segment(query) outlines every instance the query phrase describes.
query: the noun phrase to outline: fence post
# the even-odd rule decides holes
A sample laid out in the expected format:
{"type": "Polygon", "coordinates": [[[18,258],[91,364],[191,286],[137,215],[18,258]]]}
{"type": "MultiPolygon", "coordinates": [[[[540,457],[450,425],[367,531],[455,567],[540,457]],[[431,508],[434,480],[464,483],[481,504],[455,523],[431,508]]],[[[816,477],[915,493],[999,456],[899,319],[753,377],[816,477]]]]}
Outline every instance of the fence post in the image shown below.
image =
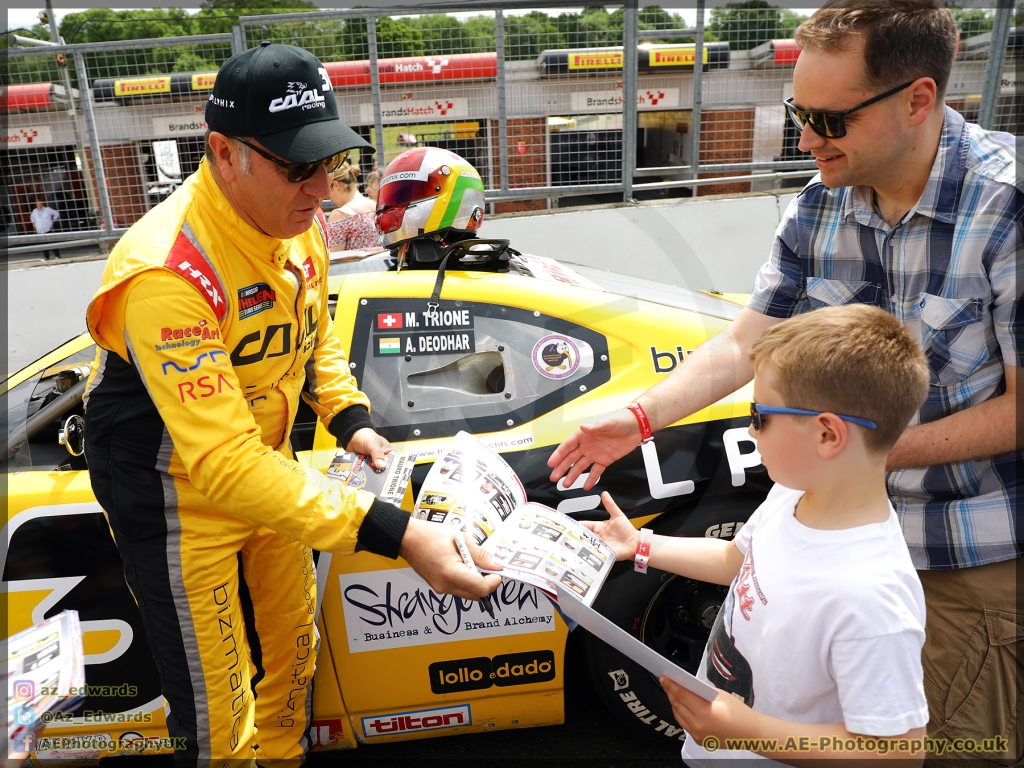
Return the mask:
{"type": "Polygon", "coordinates": [[[495,20],[497,71],[498,127],[499,155],[499,189],[505,192],[508,188],[508,138],[507,115],[507,101],[505,71],[505,45],[503,12],[498,8],[495,12],[495,20]]]}
{"type": "Polygon", "coordinates": [[[371,80],[371,97],[373,105],[376,142],[376,158],[378,167],[383,171],[387,163],[385,152],[378,59],[377,41],[375,17],[366,16],[371,80]]]}
{"type": "Polygon", "coordinates": [[[232,36],[231,45],[232,55],[236,55],[246,50],[245,36],[242,27],[239,25],[234,25],[231,32],[232,36]]]}
{"type": "Polygon", "coordinates": [[[1002,76],[1013,12],[1013,0],[999,0],[991,38],[982,97],[979,113],[978,124],[986,130],[992,130],[996,108],[1000,93],[1002,76]]]}
{"type": "MultiPolygon", "coordinates": [[[[703,60],[705,19],[705,0],[697,0],[696,31],[695,39],[692,122],[692,155],[691,160],[692,178],[697,180],[699,172],[700,156],[703,60]]],[[[693,196],[697,196],[697,187],[693,186],[693,196]]]]}
{"type": "Polygon", "coordinates": [[[624,5],[623,24],[623,171],[623,202],[633,202],[633,176],[636,166],[636,158],[638,111],[638,55],[637,44],[638,22],[638,0],[626,0],[624,5]]]}
{"type": "MultiPolygon", "coordinates": [[[[99,197],[103,225],[108,234],[112,234],[114,230],[113,219],[106,182],[96,123],[92,103],[92,86],[86,69],[84,56],[81,52],[76,50],[74,56],[79,77],[80,95],[85,115],[87,132],[96,180],[96,187],[99,197]]],[[[83,168],[88,165],[83,150],[83,168]]],[[[92,183],[88,178],[86,184],[92,183]]]]}

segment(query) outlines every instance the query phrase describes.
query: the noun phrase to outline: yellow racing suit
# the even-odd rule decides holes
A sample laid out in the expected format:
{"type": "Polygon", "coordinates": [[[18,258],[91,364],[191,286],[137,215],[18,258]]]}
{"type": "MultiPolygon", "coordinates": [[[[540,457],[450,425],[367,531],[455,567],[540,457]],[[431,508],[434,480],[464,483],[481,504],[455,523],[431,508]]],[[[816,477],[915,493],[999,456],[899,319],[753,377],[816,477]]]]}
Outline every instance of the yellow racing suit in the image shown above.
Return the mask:
{"type": "Polygon", "coordinates": [[[310,548],[339,553],[363,549],[396,558],[409,516],[367,493],[313,478],[294,459],[288,441],[301,394],[343,446],[357,429],[371,426],[367,398],[359,391],[331,325],[326,282],[328,262],[322,212],[307,232],[286,241],[268,237],[244,222],[227,201],[205,162],[178,190],[134,225],[113,250],[86,318],[100,351],[86,391],[87,455],[93,488],[109,519],[128,583],[136,597],[170,709],[168,724],[171,737],[183,737],[180,762],[220,766],[284,760],[297,765],[308,745],[314,663],[317,644],[315,571],[310,548]]]}

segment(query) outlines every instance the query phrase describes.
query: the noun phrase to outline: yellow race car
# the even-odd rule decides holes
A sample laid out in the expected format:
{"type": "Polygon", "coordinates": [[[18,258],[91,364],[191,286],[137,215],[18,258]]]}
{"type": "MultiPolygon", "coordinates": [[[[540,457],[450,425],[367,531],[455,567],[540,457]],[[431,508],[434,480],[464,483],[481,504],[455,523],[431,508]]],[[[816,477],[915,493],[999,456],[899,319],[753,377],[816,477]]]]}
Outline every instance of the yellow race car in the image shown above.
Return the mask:
{"type": "MultiPolygon", "coordinates": [[[[688,352],[726,327],[739,311],[742,297],[704,294],[517,253],[509,260],[481,258],[471,252],[447,269],[397,270],[390,253],[333,261],[329,283],[337,332],[361,388],[369,396],[378,429],[396,448],[417,454],[417,465],[404,505],[408,510],[432,460],[459,430],[471,432],[501,453],[522,480],[529,498],[581,519],[601,519],[599,492],[607,489],[633,522],[663,534],[731,538],[763,499],[771,485],[748,430],[750,392],[744,389],[666,430],[609,468],[592,491],[550,483],[546,461],[555,447],[577,426],[627,404],[687,359],[688,352]],[[427,306],[434,291],[441,293],[436,311],[427,306]]],[[[436,594],[405,564],[366,553],[343,557],[320,553],[317,562],[320,637],[310,741],[314,750],[563,722],[563,671],[567,627],[550,602],[531,588],[507,579],[494,596],[494,620],[477,603],[436,594]]],[[[82,393],[95,350],[91,337],[82,334],[6,380],[8,515],[3,575],[8,599],[8,636],[67,608],[79,611],[84,635],[88,695],[78,712],[52,721],[37,741],[37,758],[89,762],[114,753],[167,751],[163,699],[142,624],[102,511],[93,496],[83,453],[82,393]]],[[[621,562],[602,587],[595,608],[682,667],[695,671],[726,589],[656,571],[643,577],[621,562]]],[[[638,665],[589,637],[586,658],[596,693],[629,727],[662,741],[684,738],[658,683],[638,665]]],[[[303,405],[292,436],[299,459],[325,471],[336,452],[335,442],[303,405]]]]}

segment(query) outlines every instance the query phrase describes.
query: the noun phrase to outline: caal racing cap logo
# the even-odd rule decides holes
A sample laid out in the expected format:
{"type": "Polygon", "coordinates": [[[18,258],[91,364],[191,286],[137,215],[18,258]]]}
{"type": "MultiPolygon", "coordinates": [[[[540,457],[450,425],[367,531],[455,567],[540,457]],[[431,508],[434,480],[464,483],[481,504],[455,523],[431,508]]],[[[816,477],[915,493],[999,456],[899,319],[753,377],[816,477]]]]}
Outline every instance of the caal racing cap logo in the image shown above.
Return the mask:
{"type": "Polygon", "coordinates": [[[325,98],[316,88],[308,89],[305,82],[292,81],[287,83],[286,89],[288,93],[283,97],[276,98],[270,102],[269,111],[275,113],[298,107],[303,109],[326,108],[325,98]]]}

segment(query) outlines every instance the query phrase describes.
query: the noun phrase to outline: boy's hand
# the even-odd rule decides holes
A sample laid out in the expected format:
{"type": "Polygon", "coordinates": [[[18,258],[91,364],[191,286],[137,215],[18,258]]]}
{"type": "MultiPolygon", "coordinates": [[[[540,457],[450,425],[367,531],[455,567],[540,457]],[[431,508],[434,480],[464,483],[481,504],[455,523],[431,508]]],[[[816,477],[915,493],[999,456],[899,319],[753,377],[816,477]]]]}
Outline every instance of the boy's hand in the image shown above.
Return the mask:
{"type": "Polygon", "coordinates": [[[639,533],[629,520],[617,506],[608,492],[603,492],[601,496],[604,507],[611,517],[608,521],[581,521],[581,524],[588,528],[615,552],[617,561],[633,559],[636,551],[639,533]]]}
{"type": "Polygon", "coordinates": [[[710,752],[725,748],[724,739],[756,736],[753,710],[728,693],[720,692],[716,699],[710,702],[680,686],[665,676],[660,681],[670,701],[676,721],[700,744],[710,752]]]}

